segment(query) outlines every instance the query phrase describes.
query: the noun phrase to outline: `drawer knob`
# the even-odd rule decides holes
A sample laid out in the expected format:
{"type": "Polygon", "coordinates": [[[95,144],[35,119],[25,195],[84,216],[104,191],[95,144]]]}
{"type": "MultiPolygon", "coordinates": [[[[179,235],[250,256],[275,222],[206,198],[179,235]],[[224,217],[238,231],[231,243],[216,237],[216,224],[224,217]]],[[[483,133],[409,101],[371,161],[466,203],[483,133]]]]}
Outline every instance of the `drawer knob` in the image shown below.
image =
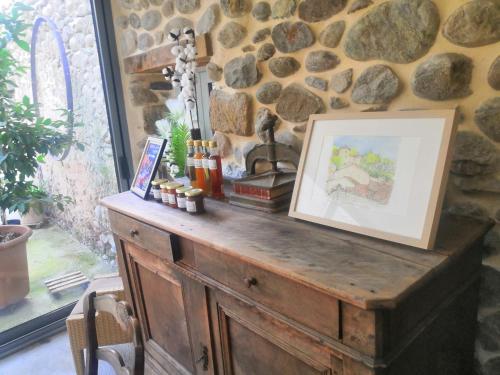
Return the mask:
{"type": "Polygon", "coordinates": [[[133,237],[137,236],[139,234],[138,230],[134,229],[130,230],[130,236],[133,237]]]}
{"type": "Polygon", "coordinates": [[[257,279],[254,277],[250,277],[252,278],[246,278],[245,277],[244,282],[248,289],[249,288],[252,286],[257,284],[257,279]]]}

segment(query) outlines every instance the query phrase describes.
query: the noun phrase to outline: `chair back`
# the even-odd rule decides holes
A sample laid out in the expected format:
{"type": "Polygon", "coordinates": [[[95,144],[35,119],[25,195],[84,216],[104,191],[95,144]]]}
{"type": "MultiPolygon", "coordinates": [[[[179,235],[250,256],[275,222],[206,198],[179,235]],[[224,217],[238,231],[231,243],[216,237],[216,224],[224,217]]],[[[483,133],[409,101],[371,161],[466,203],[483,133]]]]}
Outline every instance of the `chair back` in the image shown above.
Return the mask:
{"type": "Polygon", "coordinates": [[[85,375],[98,375],[98,360],[106,361],[113,369],[117,375],[144,375],[144,352],[139,323],[137,319],[132,315],[132,311],[129,305],[124,301],[118,301],[116,297],[109,294],[97,296],[95,291],[85,296],[83,309],[84,315],[84,321],[87,339],[87,353],[85,363],[85,375]],[[132,338],[133,350],[130,362],[126,364],[122,356],[115,349],[108,347],[98,347],[96,324],[95,323],[96,313],[105,312],[111,314],[123,330],[129,332],[132,338]]]}

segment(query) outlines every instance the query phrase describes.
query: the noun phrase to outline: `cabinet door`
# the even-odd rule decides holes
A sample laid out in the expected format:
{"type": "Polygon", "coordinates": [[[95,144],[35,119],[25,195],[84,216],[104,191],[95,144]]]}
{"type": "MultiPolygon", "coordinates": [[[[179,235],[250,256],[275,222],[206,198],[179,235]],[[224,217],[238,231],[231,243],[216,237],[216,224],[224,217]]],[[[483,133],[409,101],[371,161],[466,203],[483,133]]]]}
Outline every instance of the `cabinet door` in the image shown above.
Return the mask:
{"type": "Polygon", "coordinates": [[[252,304],[241,301],[222,292],[210,290],[210,305],[217,357],[218,373],[230,375],[322,375],[341,374],[342,364],[338,365],[339,372],[332,372],[332,359],[330,351],[314,343],[309,339],[289,326],[262,311],[258,311],[252,304]]]}
{"type": "Polygon", "coordinates": [[[131,292],[137,314],[140,319],[146,353],[146,361],[152,361],[149,367],[154,368],[159,366],[163,368],[157,373],[180,374],[208,374],[213,373],[213,366],[210,360],[210,343],[207,300],[204,286],[190,279],[176,270],[166,261],[132,244],[125,242],[124,244],[131,286],[131,292]]]}

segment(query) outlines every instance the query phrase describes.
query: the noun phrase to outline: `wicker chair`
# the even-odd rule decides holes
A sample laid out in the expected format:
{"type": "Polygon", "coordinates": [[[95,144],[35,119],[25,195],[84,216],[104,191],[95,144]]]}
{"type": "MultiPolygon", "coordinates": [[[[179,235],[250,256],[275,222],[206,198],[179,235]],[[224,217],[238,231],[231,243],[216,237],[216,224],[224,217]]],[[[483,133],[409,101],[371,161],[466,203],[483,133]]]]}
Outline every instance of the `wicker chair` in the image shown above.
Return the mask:
{"type": "Polygon", "coordinates": [[[137,319],[132,315],[132,311],[129,305],[124,301],[120,301],[114,296],[109,294],[97,296],[95,290],[84,297],[84,315],[88,346],[86,352],[85,371],[85,375],[101,375],[110,373],[110,366],[114,374],[119,375],[144,375],[144,351],[139,323],[137,319]],[[99,346],[97,339],[96,316],[105,312],[112,315],[119,324],[122,329],[130,334],[132,338],[129,347],[125,354],[120,352],[116,346],[99,346]],[[105,364],[108,366],[101,366],[105,364]]]}
{"type": "MultiPolygon", "coordinates": [[[[67,330],[74,362],[76,373],[78,375],[84,375],[84,349],[87,348],[87,343],[84,319],[83,306],[84,297],[95,290],[97,295],[112,294],[119,300],[125,300],[125,295],[121,278],[115,274],[111,275],[97,277],[92,281],[84,294],[76,305],[66,321],[67,330]]],[[[96,324],[97,338],[99,345],[103,346],[123,344],[131,342],[132,338],[129,333],[123,331],[115,320],[111,314],[103,312],[96,317],[96,324]]]]}

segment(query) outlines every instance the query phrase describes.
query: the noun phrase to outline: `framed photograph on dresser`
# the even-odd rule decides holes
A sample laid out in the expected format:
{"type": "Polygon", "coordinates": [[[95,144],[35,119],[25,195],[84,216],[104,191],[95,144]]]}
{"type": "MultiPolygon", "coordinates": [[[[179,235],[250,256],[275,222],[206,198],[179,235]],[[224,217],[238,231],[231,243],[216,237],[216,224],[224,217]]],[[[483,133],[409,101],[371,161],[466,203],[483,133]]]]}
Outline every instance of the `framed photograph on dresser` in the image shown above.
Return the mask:
{"type": "Polygon", "coordinates": [[[456,128],[455,110],[429,110],[425,111],[374,112],[370,113],[340,113],[321,115],[312,115],[309,119],[289,213],[292,217],[391,241],[431,250],[434,243],[446,186],[456,128]]]}
{"type": "Polygon", "coordinates": [[[166,140],[164,139],[153,137],[149,137],[146,142],[133,182],[130,190],[137,195],[144,199],[148,199],[151,186],[151,182],[154,178],[158,169],[166,144],[166,140]]]}

